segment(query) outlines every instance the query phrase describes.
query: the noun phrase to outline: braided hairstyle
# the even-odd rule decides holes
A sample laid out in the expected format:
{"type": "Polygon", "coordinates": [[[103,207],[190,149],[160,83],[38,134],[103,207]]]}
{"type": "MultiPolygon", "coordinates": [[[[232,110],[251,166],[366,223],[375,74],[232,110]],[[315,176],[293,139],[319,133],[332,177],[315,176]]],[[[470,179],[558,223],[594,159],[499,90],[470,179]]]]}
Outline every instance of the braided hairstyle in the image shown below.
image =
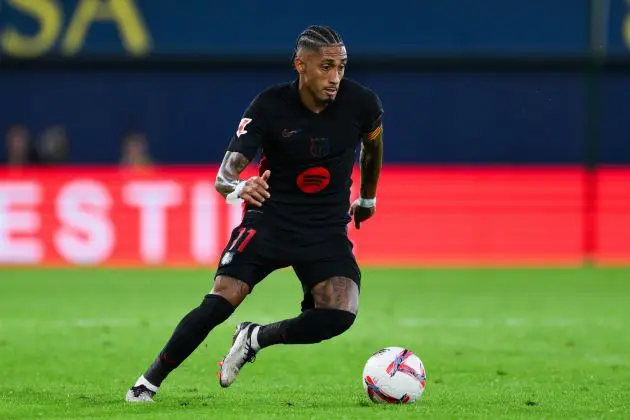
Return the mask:
{"type": "Polygon", "coordinates": [[[329,26],[311,25],[301,32],[296,42],[294,53],[292,59],[294,61],[300,49],[307,49],[317,51],[322,47],[327,46],[332,46],[343,45],[343,41],[339,33],[329,26]]]}

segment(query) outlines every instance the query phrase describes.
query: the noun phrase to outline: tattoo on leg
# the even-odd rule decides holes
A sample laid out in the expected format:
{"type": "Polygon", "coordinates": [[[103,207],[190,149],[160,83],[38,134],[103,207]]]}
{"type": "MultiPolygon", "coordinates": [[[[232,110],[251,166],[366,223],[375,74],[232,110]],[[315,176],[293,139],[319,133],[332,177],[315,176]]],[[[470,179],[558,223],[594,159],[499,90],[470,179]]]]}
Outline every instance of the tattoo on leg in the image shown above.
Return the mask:
{"type": "Polygon", "coordinates": [[[249,294],[250,290],[249,286],[244,281],[225,275],[220,275],[215,280],[211,293],[219,295],[223,297],[235,306],[238,306],[246,297],[249,294]]]}
{"type": "Polygon", "coordinates": [[[358,287],[355,282],[348,278],[342,277],[333,277],[316,285],[311,292],[313,296],[316,309],[317,308],[339,309],[349,311],[356,314],[358,309],[358,302],[359,292],[358,287]]]}

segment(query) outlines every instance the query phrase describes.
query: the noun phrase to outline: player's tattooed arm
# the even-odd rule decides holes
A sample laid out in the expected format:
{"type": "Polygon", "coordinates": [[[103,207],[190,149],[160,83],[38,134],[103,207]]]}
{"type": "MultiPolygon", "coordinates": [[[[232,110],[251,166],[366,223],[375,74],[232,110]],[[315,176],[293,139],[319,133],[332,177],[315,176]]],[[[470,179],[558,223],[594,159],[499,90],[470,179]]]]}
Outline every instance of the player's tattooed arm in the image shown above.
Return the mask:
{"type": "MultiPolygon", "coordinates": [[[[248,158],[241,153],[228,151],[225,155],[217,175],[215,185],[216,190],[225,197],[232,193],[242,181],[240,175],[250,162],[248,158]]],[[[246,203],[260,207],[264,201],[270,197],[267,181],[270,175],[269,169],[260,176],[254,176],[246,180],[240,190],[239,197],[243,199],[246,203]]]]}
{"type": "MultiPolygon", "coordinates": [[[[370,133],[363,136],[360,160],[361,181],[360,190],[360,195],[361,199],[374,199],[376,195],[378,181],[382,164],[383,152],[383,142],[382,125],[380,125],[370,133]]],[[[354,224],[357,229],[360,229],[360,224],[367,220],[375,214],[375,204],[358,200],[353,203],[350,213],[354,220],[354,224]]]]}
{"type": "Polygon", "coordinates": [[[383,130],[381,124],[375,130],[363,137],[360,159],[361,180],[360,195],[363,198],[375,198],[379,178],[382,165],[383,153],[383,130]]]}
{"type": "Polygon", "coordinates": [[[215,185],[216,190],[225,197],[232,192],[240,182],[240,173],[247,167],[250,162],[242,153],[227,151],[224,157],[217,175],[215,185]]]}

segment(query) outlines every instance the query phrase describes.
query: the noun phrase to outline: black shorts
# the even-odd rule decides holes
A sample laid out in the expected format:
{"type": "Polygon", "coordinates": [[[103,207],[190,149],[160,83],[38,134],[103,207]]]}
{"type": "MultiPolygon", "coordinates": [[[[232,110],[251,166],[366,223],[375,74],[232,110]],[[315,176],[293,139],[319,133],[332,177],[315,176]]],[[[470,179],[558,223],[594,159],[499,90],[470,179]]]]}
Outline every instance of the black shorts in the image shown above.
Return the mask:
{"type": "Polygon", "coordinates": [[[275,270],[291,266],[301,283],[305,296],[302,306],[304,310],[313,305],[310,290],[320,282],[336,276],[350,278],[360,287],[361,273],[353,253],[353,246],[345,232],[327,235],[301,235],[297,237],[286,232],[281,232],[264,218],[262,214],[254,211],[248,211],[240,224],[232,231],[231,236],[222,253],[215,276],[224,275],[232,277],[247,283],[251,291],[260,282],[275,270]]]}

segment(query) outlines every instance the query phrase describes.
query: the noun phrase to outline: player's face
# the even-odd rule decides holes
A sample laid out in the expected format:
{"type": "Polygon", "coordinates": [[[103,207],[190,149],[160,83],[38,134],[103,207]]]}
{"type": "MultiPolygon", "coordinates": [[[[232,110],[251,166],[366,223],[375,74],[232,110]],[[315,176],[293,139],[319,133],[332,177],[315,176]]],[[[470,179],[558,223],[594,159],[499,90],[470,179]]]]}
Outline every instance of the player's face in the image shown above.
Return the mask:
{"type": "Polygon", "coordinates": [[[321,102],[331,102],[336,98],[341,80],[343,78],[347,61],[347,54],[344,46],[331,46],[329,47],[322,47],[319,52],[309,56],[305,67],[304,78],[305,83],[311,92],[315,99],[321,102]]]}

